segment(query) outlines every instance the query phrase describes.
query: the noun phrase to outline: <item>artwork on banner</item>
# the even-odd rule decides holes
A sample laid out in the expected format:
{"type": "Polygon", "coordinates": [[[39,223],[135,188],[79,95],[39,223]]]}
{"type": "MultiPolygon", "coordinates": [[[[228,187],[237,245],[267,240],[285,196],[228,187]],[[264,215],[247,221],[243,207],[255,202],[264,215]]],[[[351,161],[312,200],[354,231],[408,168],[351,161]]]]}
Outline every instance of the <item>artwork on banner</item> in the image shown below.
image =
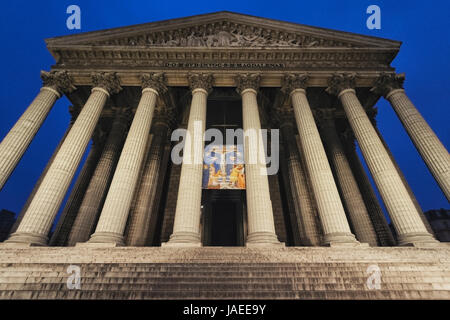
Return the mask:
{"type": "Polygon", "coordinates": [[[202,189],[245,189],[244,158],[243,149],[243,145],[208,145],[205,149],[204,156],[203,170],[202,189]]]}

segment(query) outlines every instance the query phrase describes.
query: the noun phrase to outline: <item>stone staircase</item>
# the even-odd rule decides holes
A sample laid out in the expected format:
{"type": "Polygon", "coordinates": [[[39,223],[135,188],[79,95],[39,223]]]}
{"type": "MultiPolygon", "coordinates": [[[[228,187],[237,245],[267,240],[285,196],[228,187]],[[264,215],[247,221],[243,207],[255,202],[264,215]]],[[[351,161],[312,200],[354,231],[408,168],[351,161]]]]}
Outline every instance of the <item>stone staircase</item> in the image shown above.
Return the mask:
{"type": "Polygon", "coordinates": [[[50,247],[16,248],[0,247],[0,299],[7,299],[450,299],[450,248],[242,248],[220,247],[188,248],[133,247],[117,248],[92,248],[80,247],[64,248],[50,247]],[[66,282],[72,274],[67,272],[69,265],[80,266],[81,289],[69,289],[66,282]],[[369,266],[376,266],[380,272],[380,288],[368,289],[368,279],[372,273],[367,271],[369,266]]]}

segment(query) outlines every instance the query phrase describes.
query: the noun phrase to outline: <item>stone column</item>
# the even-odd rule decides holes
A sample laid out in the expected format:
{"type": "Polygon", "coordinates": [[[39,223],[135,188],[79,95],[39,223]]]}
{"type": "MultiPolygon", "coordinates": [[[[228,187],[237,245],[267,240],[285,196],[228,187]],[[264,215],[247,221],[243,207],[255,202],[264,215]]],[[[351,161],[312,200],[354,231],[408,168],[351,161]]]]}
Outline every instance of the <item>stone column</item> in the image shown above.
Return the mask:
{"type": "Polygon", "coordinates": [[[204,135],[206,119],[207,97],[212,88],[213,82],[213,77],[209,74],[194,74],[189,76],[189,82],[192,93],[192,98],[186,136],[186,141],[183,153],[183,161],[181,172],[174,222],[173,231],[168,242],[163,245],[167,246],[201,246],[200,230],[200,226],[202,183],[202,175],[204,144],[204,135]]]}
{"type": "Polygon", "coordinates": [[[280,145],[280,171],[282,175],[283,187],[288,213],[289,211],[289,224],[286,225],[287,230],[287,234],[290,238],[289,242],[294,246],[301,246],[304,242],[303,235],[302,227],[300,224],[300,212],[295,202],[294,190],[292,190],[290,173],[289,171],[287,157],[287,152],[284,144],[280,145]],[[299,234],[302,233],[302,236],[299,234]]]}
{"type": "Polygon", "coordinates": [[[377,238],[365,204],[347,159],[337,131],[335,126],[334,117],[334,111],[331,109],[321,109],[318,113],[319,118],[325,145],[328,151],[329,157],[335,172],[337,181],[341,191],[342,197],[348,212],[354,230],[357,238],[361,242],[367,243],[371,246],[377,246],[377,238]]]}
{"type": "Polygon", "coordinates": [[[331,246],[340,244],[349,245],[359,245],[351,231],[346,216],[333,176],[330,166],[327,159],[313,115],[306,96],[307,75],[287,75],[284,80],[283,91],[290,95],[293,106],[303,153],[305,157],[306,166],[311,180],[312,187],[324,233],[324,243],[331,246]]]}
{"type": "Polygon", "coordinates": [[[47,245],[47,236],[62,201],[84,153],[86,147],[90,140],[104,105],[111,92],[117,92],[121,89],[117,77],[113,74],[97,74],[93,76],[94,87],[90,96],[72,127],[40,186],[16,232],[6,241],[9,243],[24,243],[34,245],[47,245]]]}
{"type": "Polygon", "coordinates": [[[346,155],[364,200],[367,209],[376,233],[379,245],[384,246],[393,246],[396,244],[390,228],[387,222],[380,204],[363,166],[356,151],[353,134],[349,128],[341,136],[341,140],[344,145],[346,151],[346,155]]]}
{"type": "Polygon", "coordinates": [[[57,71],[47,72],[41,71],[41,77],[43,81],[43,86],[36,97],[16,123],[4,138],[0,144],[0,191],[23,155],[53,106],[56,100],[61,97],[63,93],[72,91],[76,88],[72,84],[71,79],[65,71],[57,71]]]}
{"type": "Polygon", "coordinates": [[[79,242],[84,242],[88,240],[90,236],[106,195],[110,183],[122,148],[125,133],[128,127],[129,119],[129,110],[122,108],[116,111],[110,131],[98,163],[87,188],[83,199],[68,238],[68,245],[73,246],[79,242]]]}
{"type": "Polygon", "coordinates": [[[422,221],[427,229],[428,232],[434,236],[435,236],[434,232],[431,227],[431,226],[423,212],[421,207],[411,188],[399,166],[394,157],[387,144],[377,127],[374,119],[372,119],[372,123],[374,124],[374,128],[377,133],[387,152],[398,173],[414,204],[417,210],[422,221]]]}
{"type": "Polygon", "coordinates": [[[405,187],[376,132],[369,118],[360,103],[357,97],[354,89],[355,83],[355,75],[337,74],[330,79],[329,86],[327,92],[337,95],[341,102],[350,124],[357,139],[364,157],[382,198],[390,215],[399,237],[399,245],[412,245],[420,243],[433,243],[437,241],[428,233],[405,187]]]}
{"type": "Polygon", "coordinates": [[[152,212],[153,205],[158,188],[162,188],[158,184],[159,170],[161,166],[161,162],[164,152],[165,141],[167,140],[168,126],[167,120],[161,115],[155,118],[155,123],[152,127],[153,131],[153,136],[149,152],[144,167],[140,184],[135,197],[135,202],[130,211],[130,216],[125,237],[127,246],[144,246],[149,236],[150,222],[152,215],[156,215],[158,212],[152,212]]]}
{"type": "Polygon", "coordinates": [[[297,212],[297,223],[299,226],[299,235],[302,245],[311,246],[320,246],[320,235],[314,210],[314,208],[307,185],[307,177],[302,167],[300,158],[298,153],[292,120],[293,116],[291,112],[287,113],[289,114],[283,115],[282,122],[280,125],[281,132],[285,143],[290,185],[292,191],[295,208],[297,212]]]}
{"type": "Polygon", "coordinates": [[[403,125],[418,151],[442,190],[446,197],[450,202],[450,156],[447,150],[419,112],[407,96],[403,88],[404,74],[397,75],[395,74],[382,74],[375,83],[375,86],[372,90],[383,95],[390,103],[403,125]]]}
{"type": "Polygon", "coordinates": [[[45,167],[33,188],[30,194],[20,212],[15,222],[10,231],[10,234],[14,233],[17,229],[19,225],[23,218],[23,217],[40,185],[48,170],[53,162],[54,159],[72,126],[73,122],[74,121],[71,121],[63,136],[59,142],[49,161],[47,163],[45,167]]]}
{"type": "Polygon", "coordinates": [[[92,146],[74,184],[57,223],[55,230],[49,242],[49,246],[66,246],[68,238],[85,193],[102,151],[104,144],[104,136],[101,130],[97,130],[97,134],[95,131],[92,140],[92,146]]]}
{"type": "Polygon", "coordinates": [[[244,152],[246,183],[246,191],[248,222],[248,234],[246,244],[247,246],[258,245],[280,245],[275,232],[273,211],[269,188],[266,164],[265,163],[265,154],[261,130],[261,125],[257,100],[257,91],[259,88],[260,76],[255,74],[249,75],[239,75],[236,80],[237,84],[237,90],[242,96],[243,125],[244,137],[244,152]]]}
{"type": "Polygon", "coordinates": [[[126,139],[107,195],[103,207],[95,232],[90,238],[89,243],[105,243],[115,245],[124,245],[123,233],[126,225],[130,207],[141,167],[144,159],[148,136],[150,129],[157,98],[162,91],[166,89],[164,83],[164,74],[147,74],[142,76],[142,95],[126,139]]]}

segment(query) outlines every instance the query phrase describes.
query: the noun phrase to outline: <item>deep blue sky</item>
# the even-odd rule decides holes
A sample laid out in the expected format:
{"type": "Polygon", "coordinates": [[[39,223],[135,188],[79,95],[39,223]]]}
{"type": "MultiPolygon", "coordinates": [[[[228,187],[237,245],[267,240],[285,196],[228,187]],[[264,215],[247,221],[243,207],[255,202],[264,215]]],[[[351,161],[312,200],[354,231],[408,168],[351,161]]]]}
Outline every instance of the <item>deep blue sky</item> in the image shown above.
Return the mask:
{"type": "MultiPolygon", "coordinates": [[[[256,0],[198,1],[194,0],[184,1],[169,0],[165,1],[83,1],[79,0],[63,1],[2,1],[0,13],[0,34],[2,41],[2,75],[0,79],[0,140],[4,137],[38,92],[41,85],[39,70],[49,70],[54,61],[44,44],[45,38],[187,16],[224,10],[333,29],[403,41],[400,52],[393,64],[397,71],[406,73],[405,89],[411,99],[448,149],[450,140],[449,120],[450,58],[449,34],[450,26],[450,1],[324,1],[318,0],[272,1],[256,0]],[[370,30],[366,28],[366,8],[372,4],[381,6],[382,30],[370,30]],[[67,30],[66,25],[66,9],[71,3],[81,7],[81,30],[67,30]]],[[[0,193],[0,207],[18,213],[67,126],[69,119],[67,98],[58,101],[6,185],[0,193]]],[[[448,207],[448,203],[417,152],[389,104],[382,99],[377,105],[379,109],[377,120],[381,132],[387,142],[424,210],[443,207],[448,207]]]]}

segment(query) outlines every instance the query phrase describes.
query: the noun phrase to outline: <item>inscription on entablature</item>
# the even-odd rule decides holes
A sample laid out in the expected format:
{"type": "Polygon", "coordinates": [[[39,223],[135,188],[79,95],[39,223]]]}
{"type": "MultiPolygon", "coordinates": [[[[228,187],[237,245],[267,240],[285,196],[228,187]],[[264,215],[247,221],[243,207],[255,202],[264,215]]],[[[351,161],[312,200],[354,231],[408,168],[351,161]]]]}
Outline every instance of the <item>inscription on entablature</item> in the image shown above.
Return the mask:
{"type": "Polygon", "coordinates": [[[283,63],[199,63],[177,62],[168,62],[164,64],[164,67],[171,68],[194,68],[211,69],[209,68],[216,69],[227,69],[225,68],[234,69],[243,69],[241,68],[250,69],[275,69],[284,68],[287,66],[283,63]]]}

